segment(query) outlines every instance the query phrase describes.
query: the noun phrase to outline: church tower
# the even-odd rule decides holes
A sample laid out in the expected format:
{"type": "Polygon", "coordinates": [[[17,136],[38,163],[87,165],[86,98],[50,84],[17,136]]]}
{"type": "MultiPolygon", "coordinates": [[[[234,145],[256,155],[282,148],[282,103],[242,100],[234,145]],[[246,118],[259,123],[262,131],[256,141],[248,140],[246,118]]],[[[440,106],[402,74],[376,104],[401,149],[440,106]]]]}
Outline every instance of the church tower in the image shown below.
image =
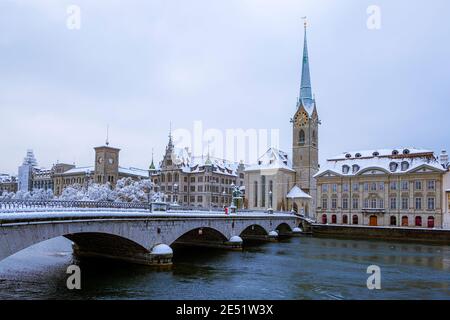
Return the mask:
{"type": "Polygon", "coordinates": [[[317,192],[316,181],[313,177],[319,170],[318,153],[318,135],[320,122],[316,107],[316,102],[312,92],[307,41],[307,25],[305,21],[303,58],[300,94],[297,104],[297,110],[292,120],[293,126],[293,168],[296,173],[296,183],[301,189],[309,194],[313,199],[313,211],[316,207],[316,196],[317,192]]]}

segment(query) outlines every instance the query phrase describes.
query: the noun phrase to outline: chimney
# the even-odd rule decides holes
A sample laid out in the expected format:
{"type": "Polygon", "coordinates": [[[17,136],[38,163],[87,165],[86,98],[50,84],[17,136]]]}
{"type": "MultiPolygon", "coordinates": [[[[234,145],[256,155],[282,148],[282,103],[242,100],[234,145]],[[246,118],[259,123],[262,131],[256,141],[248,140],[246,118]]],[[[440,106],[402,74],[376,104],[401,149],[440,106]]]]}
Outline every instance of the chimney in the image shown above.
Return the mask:
{"type": "Polygon", "coordinates": [[[440,163],[445,167],[447,167],[449,164],[449,157],[446,150],[442,150],[442,151],[439,157],[440,163]]]}

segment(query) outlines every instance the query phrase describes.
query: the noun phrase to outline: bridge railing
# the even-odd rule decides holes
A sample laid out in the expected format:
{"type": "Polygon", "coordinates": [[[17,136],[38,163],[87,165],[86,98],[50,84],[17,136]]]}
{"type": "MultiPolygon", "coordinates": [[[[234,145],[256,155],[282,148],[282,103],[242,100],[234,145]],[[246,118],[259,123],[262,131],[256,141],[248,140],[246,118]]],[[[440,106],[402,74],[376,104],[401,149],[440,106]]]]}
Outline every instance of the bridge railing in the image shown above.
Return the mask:
{"type": "Polygon", "coordinates": [[[0,200],[0,211],[20,210],[24,210],[26,211],[34,209],[49,208],[55,209],[62,208],[75,208],[110,209],[138,209],[149,210],[151,206],[147,203],[128,203],[120,202],[98,201],[69,201],[51,200],[47,201],[37,200],[0,200]]]}

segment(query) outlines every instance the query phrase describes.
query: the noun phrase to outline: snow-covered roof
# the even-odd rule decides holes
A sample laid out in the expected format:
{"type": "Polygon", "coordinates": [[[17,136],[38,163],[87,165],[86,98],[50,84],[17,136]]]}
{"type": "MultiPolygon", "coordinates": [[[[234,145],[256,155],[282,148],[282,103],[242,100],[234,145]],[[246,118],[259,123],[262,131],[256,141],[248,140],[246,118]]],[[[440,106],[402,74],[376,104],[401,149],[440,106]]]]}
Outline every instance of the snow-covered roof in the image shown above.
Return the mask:
{"type": "Polygon", "coordinates": [[[0,174],[0,183],[6,183],[15,182],[16,180],[17,179],[13,176],[6,174],[0,174]]]}
{"type": "Polygon", "coordinates": [[[297,199],[301,198],[306,199],[311,199],[312,197],[301,189],[301,188],[296,185],[289,191],[289,192],[286,197],[292,199],[297,199]]]}
{"type": "Polygon", "coordinates": [[[132,176],[143,177],[148,178],[149,176],[149,172],[146,170],[135,168],[127,168],[119,167],[119,174],[131,175],[132,176]]]}
{"type": "Polygon", "coordinates": [[[95,167],[91,166],[87,167],[77,167],[69,170],[63,173],[63,175],[67,175],[82,174],[90,173],[94,171],[95,171],[95,167]]]}
{"type": "Polygon", "coordinates": [[[293,172],[292,165],[287,153],[283,151],[279,150],[275,148],[269,148],[258,160],[256,164],[247,167],[245,171],[273,170],[277,170],[282,169],[293,172]]]}
{"type": "Polygon", "coordinates": [[[434,155],[433,151],[423,149],[407,148],[401,148],[397,149],[387,149],[371,150],[351,152],[346,152],[334,157],[330,158],[326,163],[322,165],[320,170],[314,177],[320,177],[328,171],[341,176],[353,176],[360,175],[369,170],[380,170],[384,173],[389,174],[401,174],[413,172],[422,166],[433,170],[437,170],[443,172],[445,171],[434,155]]]}
{"type": "Polygon", "coordinates": [[[225,175],[236,176],[239,167],[241,163],[218,158],[210,156],[191,156],[189,152],[184,148],[173,148],[173,160],[174,164],[179,165],[183,172],[188,173],[199,173],[204,172],[204,167],[208,165],[212,165],[213,169],[216,173],[220,173],[225,175]]]}
{"type": "Polygon", "coordinates": [[[329,161],[336,160],[356,159],[363,158],[371,158],[375,156],[380,157],[393,157],[412,156],[416,155],[429,154],[433,155],[433,151],[425,149],[411,148],[395,148],[393,149],[381,149],[365,150],[348,152],[344,152],[328,159],[329,161]]]}

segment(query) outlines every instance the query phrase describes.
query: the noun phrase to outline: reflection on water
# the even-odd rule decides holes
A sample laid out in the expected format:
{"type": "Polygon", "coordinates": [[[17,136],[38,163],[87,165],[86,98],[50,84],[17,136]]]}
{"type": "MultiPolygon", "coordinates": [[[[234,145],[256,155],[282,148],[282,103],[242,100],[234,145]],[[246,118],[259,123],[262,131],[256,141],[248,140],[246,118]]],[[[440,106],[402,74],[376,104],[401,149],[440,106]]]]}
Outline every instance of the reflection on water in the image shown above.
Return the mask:
{"type": "Polygon", "coordinates": [[[292,299],[450,299],[450,247],[397,243],[309,238],[295,238],[281,242],[248,247],[241,253],[207,249],[183,250],[175,251],[174,266],[171,271],[158,271],[145,267],[100,260],[86,260],[78,261],[72,255],[71,243],[63,238],[57,238],[34,246],[0,262],[0,299],[7,299],[292,299]],[[75,263],[81,266],[82,274],[82,290],[70,291],[65,287],[67,266],[75,263]],[[366,286],[368,265],[379,265],[382,271],[382,290],[370,291],[366,286]]]}

